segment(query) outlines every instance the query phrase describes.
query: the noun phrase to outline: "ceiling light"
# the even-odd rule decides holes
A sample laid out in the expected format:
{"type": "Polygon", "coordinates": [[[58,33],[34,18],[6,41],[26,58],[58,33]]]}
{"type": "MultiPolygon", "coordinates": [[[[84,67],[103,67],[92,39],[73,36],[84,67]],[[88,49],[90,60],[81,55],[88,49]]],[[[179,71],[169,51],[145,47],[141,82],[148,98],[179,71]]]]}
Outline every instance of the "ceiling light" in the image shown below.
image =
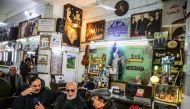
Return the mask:
{"type": "Polygon", "coordinates": [[[2,26],[6,25],[6,23],[0,22],[0,27],[2,24],[2,26]]]}
{"type": "Polygon", "coordinates": [[[28,11],[24,11],[25,16],[26,15],[29,15],[29,12],[28,11]]]}

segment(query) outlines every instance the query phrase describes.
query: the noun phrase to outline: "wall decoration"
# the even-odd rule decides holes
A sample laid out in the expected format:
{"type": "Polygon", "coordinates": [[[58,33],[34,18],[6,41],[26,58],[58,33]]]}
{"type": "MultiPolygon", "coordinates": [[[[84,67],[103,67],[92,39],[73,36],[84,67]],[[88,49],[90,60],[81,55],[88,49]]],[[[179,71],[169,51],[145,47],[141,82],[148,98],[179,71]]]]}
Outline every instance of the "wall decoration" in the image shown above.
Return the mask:
{"type": "Polygon", "coordinates": [[[56,23],[55,19],[51,18],[40,18],[38,22],[38,31],[41,32],[54,32],[55,30],[55,21],[56,23]]]}
{"type": "Polygon", "coordinates": [[[67,62],[66,66],[67,70],[76,70],[76,55],[69,53],[67,55],[67,62]]]}
{"type": "Polygon", "coordinates": [[[106,22],[105,31],[105,38],[103,39],[108,40],[118,40],[125,39],[129,38],[130,34],[130,25],[131,21],[130,23],[130,18],[126,18],[122,19],[114,20],[106,22]]]}
{"type": "Polygon", "coordinates": [[[184,22],[183,24],[179,24],[169,25],[164,25],[162,28],[162,32],[168,32],[169,36],[169,39],[173,39],[176,40],[180,38],[184,38],[185,37],[185,33],[186,27],[184,22]]]}
{"type": "Polygon", "coordinates": [[[41,16],[39,16],[35,18],[29,20],[29,22],[28,26],[29,24],[28,29],[28,34],[29,36],[33,36],[38,35],[37,27],[38,25],[38,21],[40,17],[41,19],[41,16]]]}
{"type": "MultiPolygon", "coordinates": [[[[152,71],[151,67],[152,63],[152,48],[147,45],[140,45],[138,46],[134,44],[136,46],[130,45],[121,45],[118,43],[113,45],[112,46],[108,45],[104,47],[96,47],[96,53],[91,53],[90,51],[90,59],[92,59],[92,57],[101,56],[104,54],[106,54],[106,61],[101,65],[105,65],[108,69],[108,72],[111,73],[109,69],[109,68],[114,69],[116,69],[117,73],[116,71],[115,74],[118,74],[118,80],[125,81],[130,81],[135,80],[136,77],[140,75],[141,79],[144,83],[148,83],[151,71],[152,71]]],[[[96,64],[95,62],[92,68],[95,68],[95,72],[97,71],[96,64]]],[[[90,61],[91,63],[91,60],[90,61]]]]}
{"type": "Polygon", "coordinates": [[[48,64],[48,55],[39,54],[38,57],[38,64],[48,64]]]}
{"type": "Polygon", "coordinates": [[[42,35],[44,36],[40,36],[40,48],[49,48],[50,46],[50,37],[52,36],[48,35],[46,36],[42,35]]]}
{"type": "Polygon", "coordinates": [[[51,36],[50,45],[51,48],[57,48],[61,49],[62,43],[62,34],[53,33],[51,36]]]}
{"type": "Polygon", "coordinates": [[[187,2],[184,2],[188,0],[168,0],[164,2],[162,3],[164,3],[163,12],[163,25],[164,25],[178,24],[185,23],[186,20],[184,19],[188,16],[186,15],[187,7],[187,2]]]}
{"type": "Polygon", "coordinates": [[[63,57],[63,53],[59,51],[54,51],[52,52],[51,61],[51,67],[50,65],[51,69],[50,67],[51,73],[52,74],[62,74],[62,67],[63,57]]]}
{"type": "Polygon", "coordinates": [[[81,32],[82,20],[82,9],[76,7],[70,4],[66,4],[65,6],[64,4],[64,19],[66,20],[65,25],[65,29],[64,27],[65,34],[63,34],[63,43],[64,45],[68,45],[73,46],[80,47],[80,36],[81,32]]]}
{"type": "Polygon", "coordinates": [[[91,22],[93,23],[87,23],[86,28],[86,39],[85,37],[86,42],[88,42],[94,40],[100,40],[104,38],[105,23],[105,20],[100,20],[102,21],[91,22]]]}
{"type": "Polygon", "coordinates": [[[19,24],[19,33],[18,38],[28,37],[28,20],[24,21],[20,23],[19,24]]]}
{"type": "Polygon", "coordinates": [[[131,37],[137,37],[144,36],[144,35],[148,37],[146,38],[154,38],[152,37],[155,31],[156,32],[161,32],[161,28],[162,20],[161,21],[162,15],[162,10],[154,10],[156,11],[152,11],[141,13],[131,15],[131,37]]]}

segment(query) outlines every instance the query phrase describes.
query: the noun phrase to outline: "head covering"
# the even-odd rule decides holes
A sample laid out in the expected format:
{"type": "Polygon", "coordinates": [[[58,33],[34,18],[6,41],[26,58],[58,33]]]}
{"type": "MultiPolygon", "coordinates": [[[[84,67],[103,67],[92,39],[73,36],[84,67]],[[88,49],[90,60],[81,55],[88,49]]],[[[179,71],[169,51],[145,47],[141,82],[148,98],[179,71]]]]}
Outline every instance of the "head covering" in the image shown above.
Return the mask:
{"type": "Polygon", "coordinates": [[[96,89],[90,94],[93,96],[97,96],[102,97],[102,98],[107,100],[111,99],[111,92],[106,88],[102,88],[100,89],[96,89]]]}

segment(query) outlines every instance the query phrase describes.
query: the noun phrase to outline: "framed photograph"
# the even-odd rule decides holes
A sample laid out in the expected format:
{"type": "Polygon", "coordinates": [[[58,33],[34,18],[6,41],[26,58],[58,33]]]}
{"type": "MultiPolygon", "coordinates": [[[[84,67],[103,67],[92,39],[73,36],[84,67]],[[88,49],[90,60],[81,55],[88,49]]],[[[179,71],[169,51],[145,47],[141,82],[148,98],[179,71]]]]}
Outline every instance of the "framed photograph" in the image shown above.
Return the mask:
{"type": "Polygon", "coordinates": [[[33,36],[38,35],[37,26],[38,26],[38,22],[41,17],[42,16],[39,16],[35,18],[29,20],[28,27],[28,34],[29,36],[33,36]]]}
{"type": "Polygon", "coordinates": [[[48,55],[39,54],[38,57],[38,64],[48,64],[48,55]]]}
{"type": "Polygon", "coordinates": [[[97,63],[90,63],[89,68],[89,73],[98,73],[99,71],[99,64],[97,63]]]}
{"type": "Polygon", "coordinates": [[[20,23],[19,24],[19,33],[18,38],[28,37],[28,20],[24,21],[20,23]]]}
{"type": "Polygon", "coordinates": [[[153,10],[155,11],[143,12],[145,13],[132,14],[131,17],[131,38],[134,37],[142,37],[147,36],[147,38],[154,38],[152,37],[155,32],[161,32],[162,16],[162,10],[153,10]]]}
{"type": "Polygon", "coordinates": [[[48,35],[46,36],[44,35],[42,36],[40,36],[40,48],[49,48],[50,46],[50,37],[52,36],[48,35]]]}
{"type": "Polygon", "coordinates": [[[76,70],[76,55],[72,54],[67,54],[67,62],[66,66],[67,70],[76,70]]]}
{"type": "Polygon", "coordinates": [[[86,28],[86,39],[85,37],[86,42],[92,41],[95,40],[100,40],[104,38],[105,24],[105,20],[103,20],[99,21],[90,23],[87,23],[86,28]]]}

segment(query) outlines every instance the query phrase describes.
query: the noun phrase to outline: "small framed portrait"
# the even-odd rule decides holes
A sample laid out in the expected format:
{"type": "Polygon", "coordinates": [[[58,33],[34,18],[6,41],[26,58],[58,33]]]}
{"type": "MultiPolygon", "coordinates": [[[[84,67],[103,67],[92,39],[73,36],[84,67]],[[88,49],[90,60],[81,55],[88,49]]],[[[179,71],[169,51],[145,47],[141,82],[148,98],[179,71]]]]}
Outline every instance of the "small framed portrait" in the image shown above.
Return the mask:
{"type": "Polygon", "coordinates": [[[161,32],[162,16],[162,10],[156,10],[152,11],[141,13],[131,15],[131,37],[142,37],[146,36],[148,38],[153,38],[154,33],[157,32],[161,32]]]}
{"type": "Polygon", "coordinates": [[[46,36],[44,35],[42,36],[40,36],[40,48],[49,48],[50,46],[50,37],[52,36],[48,35],[46,36]]]}
{"type": "Polygon", "coordinates": [[[92,41],[95,40],[100,40],[104,38],[105,24],[105,20],[103,20],[99,21],[90,23],[87,23],[86,28],[86,39],[85,37],[86,42],[92,41]]]}
{"type": "Polygon", "coordinates": [[[18,38],[28,37],[28,20],[24,21],[20,23],[19,24],[19,33],[18,38]]]}
{"type": "Polygon", "coordinates": [[[48,64],[48,55],[40,54],[38,56],[38,64],[48,64]]]}

